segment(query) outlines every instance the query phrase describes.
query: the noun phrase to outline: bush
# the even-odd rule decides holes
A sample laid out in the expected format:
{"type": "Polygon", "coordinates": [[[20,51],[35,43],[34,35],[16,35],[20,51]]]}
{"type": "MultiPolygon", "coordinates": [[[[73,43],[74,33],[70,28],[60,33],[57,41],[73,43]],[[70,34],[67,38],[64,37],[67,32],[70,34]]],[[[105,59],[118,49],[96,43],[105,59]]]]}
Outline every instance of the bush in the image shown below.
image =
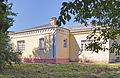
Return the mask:
{"type": "Polygon", "coordinates": [[[16,52],[13,52],[13,51],[11,47],[8,43],[9,41],[9,37],[7,36],[7,32],[5,33],[0,33],[0,69],[3,69],[4,68],[6,64],[10,64],[11,65],[13,63],[20,64],[20,58],[19,57],[20,53],[16,52]]]}

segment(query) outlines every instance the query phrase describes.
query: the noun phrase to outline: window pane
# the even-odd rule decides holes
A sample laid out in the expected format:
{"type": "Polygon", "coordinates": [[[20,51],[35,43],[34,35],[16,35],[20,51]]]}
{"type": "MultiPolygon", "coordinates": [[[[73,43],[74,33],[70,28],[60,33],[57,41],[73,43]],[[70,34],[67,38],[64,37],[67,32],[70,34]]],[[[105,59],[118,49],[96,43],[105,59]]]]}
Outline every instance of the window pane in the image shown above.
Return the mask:
{"type": "Polygon", "coordinates": [[[91,49],[86,49],[88,45],[89,44],[94,40],[81,40],[81,49],[84,51],[91,51],[91,49]]]}
{"type": "Polygon", "coordinates": [[[24,51],[25,49],[25,41],[23,39],[22,41],[18,41],[17,44],[18,51],[24,51]]]}
{"type": "Polygon", "coordinates": [[[44,48],[45,46],[45,42],[44,38],[40,38],[39,41],[39,46],[40,48],[44,48]]]}
{"type": "Polygon", "coordinates": [[[64,39],[63,42],[63,47],[66,48],[67,48],[67,39],[64,39]]]}

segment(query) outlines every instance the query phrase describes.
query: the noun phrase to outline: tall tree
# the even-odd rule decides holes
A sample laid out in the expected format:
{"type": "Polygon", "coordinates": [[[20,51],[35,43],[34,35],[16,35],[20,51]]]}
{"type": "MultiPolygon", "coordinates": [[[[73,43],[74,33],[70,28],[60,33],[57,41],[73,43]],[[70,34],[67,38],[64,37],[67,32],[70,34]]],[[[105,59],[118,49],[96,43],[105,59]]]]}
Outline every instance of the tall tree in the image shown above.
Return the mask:
{"type": "Polygon", "coordinates": [[[11,2],[9,5],[7,2],[8,1],[0,0],[0,69],[1,69],[7,64],[12,64],[12,62],[19,63],[20,63],[19,54],[14,52],[12,52],[12,50],[9,45],[8,43],[9,43],[8,28],[12,26],[13,25],[13,21],[14,21],[12,17],[12,16],[16,16],[16,14],[15,13],[11,11],[12,7],[12,6],[11,2]]]}
{"type": "MultiPolygon", "coordinates": [[[[111,52],[114,52],[116,49],[116,52],[119,52],[120,50],[120,44],[115,41],[120,34],[120,0],[72,0],[69,2],[64,2],[63,1],[62,6],[59,18],[58,19],[57,23],[60,27],[61,23],[66,24],[66,21],[68,21],[72,18],[71,15],[75,16],[74,17],[74,21],[77,22],[82,23],[80,24],[84,23],[86,27],[88,24],[88,22],[92,24],[94,26],[100,26],[102,27],[101,32],[101,34],[96,38],[95,36],[95,39],[93,43],[89,44],[88,48],[92,48],[94,52],[99,52],[99,50],[104,50],[108,49],[102,46],[108,41],[108,39],[114,40],[113,41],[115,42],[112,45],[112,47],[110,49],[111,52]],[[90,21],[91,20],[93,21],[90,21]]],[[[92,34],[87,37],[89,39],[93,38],[96,34],[97,29],[95,29],[92,34]]]]}

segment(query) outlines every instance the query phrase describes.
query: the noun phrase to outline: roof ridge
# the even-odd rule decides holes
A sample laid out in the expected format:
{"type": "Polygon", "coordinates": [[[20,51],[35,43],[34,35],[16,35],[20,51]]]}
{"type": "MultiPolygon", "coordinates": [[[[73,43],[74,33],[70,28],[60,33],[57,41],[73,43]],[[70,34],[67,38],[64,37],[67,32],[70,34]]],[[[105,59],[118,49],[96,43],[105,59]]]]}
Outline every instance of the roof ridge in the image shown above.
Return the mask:
{"type": "Polygon", "coordinates": [[[35,28],[42,27],[45,25],[50,25],[48,24],[43,24],[43,25],[31,27],[32,28],[23,29],[22,31],[31,29],[35,28]]]}
{"type": "MultiPolygon", "coordinates": [[[[74,30],[78,29],[76,30],[80,29],[84,29],[89,28],[87,29],[91,28],[95,28],[94,27],[92,24],[88,24],[88,26],[86,26],[83,24],[78,24],[78,25],[66,26],[65,28],[69,29],[70,30],[74,30]]],[[[98,26],[97,25],[97,27],[98,27],[98,26]]]]}
{"type": "Polygon", "coordinates": [[[57,25],[47,24],[42,24],[44,25],[37,26],[30,28],[19,31],[18,32],[30,31],[31,30],[42,29],[52,27],[57,27],[57,25]]]}

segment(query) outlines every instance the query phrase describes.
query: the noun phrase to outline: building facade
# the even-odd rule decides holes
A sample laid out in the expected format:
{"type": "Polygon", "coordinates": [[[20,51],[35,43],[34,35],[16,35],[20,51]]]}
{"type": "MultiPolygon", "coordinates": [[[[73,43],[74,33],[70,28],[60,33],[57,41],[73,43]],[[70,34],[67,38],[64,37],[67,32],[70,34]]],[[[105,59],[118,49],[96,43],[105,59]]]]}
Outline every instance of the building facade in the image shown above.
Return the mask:
{"type": "MultiPolygon", "coordinates": [[[[86,44],[90,43],[93,40],[86,40],[86,37],[93,32],[93,27],[87,27],[80,25],[63,27],[60,27],[56,25],[56,18],[51,18],[50,23],[51,24],[48,24],[36,27],[18,32],[14,32],[9,34],[11,41],[12,47],[15,52],[22,52],[21,61],[21,62],[26,63],[58,63],[75,62],[98,62],[107,63],[114,62],[116,58],[115,54],[114,53],[110,53],[109,50],[103,51],[101,51],[98,53],[93,52],[89,50],[86,50],[86,44]]],[[[106,45],[109,49],[112,43],[109,39],[106,45]]],[[[96,33],[100,34],[99,32],[96,33]]]]}

